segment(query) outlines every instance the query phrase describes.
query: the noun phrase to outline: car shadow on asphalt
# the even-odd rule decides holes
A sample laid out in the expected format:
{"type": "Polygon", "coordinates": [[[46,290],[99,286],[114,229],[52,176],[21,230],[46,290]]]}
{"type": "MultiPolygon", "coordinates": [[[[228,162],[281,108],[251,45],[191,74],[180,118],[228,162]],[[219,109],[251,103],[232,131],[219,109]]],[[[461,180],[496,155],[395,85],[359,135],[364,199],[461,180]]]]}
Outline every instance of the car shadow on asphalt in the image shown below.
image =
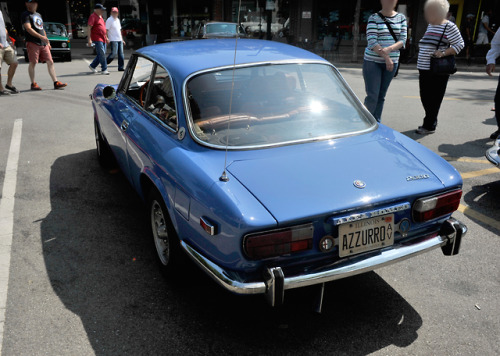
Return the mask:
{"type": "Polygon", "coordinates": [[[189,263],[173,280],[166,280],[161,276],[155,263],[153,245],[142,203],[122,174],[111,174],[98,167],[95,150],[91,150],[58,158],[51,168],[50,185],[51,211],[42,223],[41,232],[44,260],[53,290],[68,309],[79,316],[96,355],[153,354],[332,354],[365,355],[391,345],[402,347],[412,344],[418,337],[417,332],[422,325],[422,319],[416,310],[395,290],[374,272],[330,283],[326,287],[323,314],[312,313],[316,287],[287,291],[284,307],[273,309],[266,304],[262,296],[243,297],[230,294],[218,286],[193,265],[189,263]]]}
{"type": "Polygon", "coordinates": [[[438,148],[439,152],[451,157],[478,157],[476,158],[484,157],[486,150],[492,147],[493,141],[489,138],[480,138],[480,139],[469,141],[459,144],[441,144],[438,148]]]}
{"type": "MultiPolygon", "coordinates": [[[[463,198],[468,207],[497,221],[500,221],[500,207],[498,203],[500,200],[500,180],[482,185],[478,185],[472,186],[470,190],[465,194],[463,198]]],[[[476,218],[474,214],[468,214],[467,217],[491,232],[498,234],[500,231],[476,218]]]]}

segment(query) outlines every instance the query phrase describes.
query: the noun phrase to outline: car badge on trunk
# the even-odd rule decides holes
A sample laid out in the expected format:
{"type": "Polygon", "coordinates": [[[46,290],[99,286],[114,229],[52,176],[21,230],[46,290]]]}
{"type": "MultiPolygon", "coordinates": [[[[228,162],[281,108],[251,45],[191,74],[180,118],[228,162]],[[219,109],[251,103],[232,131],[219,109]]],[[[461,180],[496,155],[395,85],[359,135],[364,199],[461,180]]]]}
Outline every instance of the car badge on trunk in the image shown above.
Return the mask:
{"type": "Polygon", "coordinates": [[[359,180],[355,180],[354,183],[353,183],[356,188],[360,189],[364,189],[366,187],[366,183],[363,181],[359,180]]]}

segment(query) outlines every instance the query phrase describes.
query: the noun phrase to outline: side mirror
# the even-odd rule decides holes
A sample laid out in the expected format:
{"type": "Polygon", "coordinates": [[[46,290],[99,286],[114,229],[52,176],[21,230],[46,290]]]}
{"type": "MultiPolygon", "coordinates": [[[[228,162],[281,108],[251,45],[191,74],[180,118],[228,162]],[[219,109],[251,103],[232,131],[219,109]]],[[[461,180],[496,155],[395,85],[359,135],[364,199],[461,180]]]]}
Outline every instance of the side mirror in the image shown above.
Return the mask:
{"type": "Polygon", "coordinates": [[[116,91],[114,87],[110,86],[106,86],[103,90],[103,97],[108,100],[112,100],[116,98],[116,91]]]}

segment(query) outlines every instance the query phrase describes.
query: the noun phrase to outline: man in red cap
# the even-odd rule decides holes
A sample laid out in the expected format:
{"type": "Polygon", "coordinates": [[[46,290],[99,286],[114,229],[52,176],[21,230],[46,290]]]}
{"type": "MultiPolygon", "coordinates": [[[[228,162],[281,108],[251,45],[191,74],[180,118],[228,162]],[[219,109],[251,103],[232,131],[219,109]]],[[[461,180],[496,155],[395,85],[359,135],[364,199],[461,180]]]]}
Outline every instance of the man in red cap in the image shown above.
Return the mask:
{"type": "Polygon", "coordinates": [[[107,36],[110,42],[111,52],[107,58],[107,64],[111,63],[118,54],[118,71],[124,71],[124,57],[123,46],[125,43],[122,38],[121,29],[120,19],[118,18],[119,12],[118,7],[113,7],[111,10],[111,16],[107,19],[106,24],[107,36]]]}
{"type": "Polygon", "coordinates": [[[110,75],[107,69],[106,54],[106,46],[109,41],[107,37],[105,23],[102,15],[105,14],[106,8],[101,4],[96,4],[94,7],[94,13],[92,13],[88,20],[89,31],[88,40],[88,45],[94,44],[97,55],[89,67],[93,73],[97,73],[96,67],[100,64],[101,66],[101,74],[106,75],[110,75]]]}

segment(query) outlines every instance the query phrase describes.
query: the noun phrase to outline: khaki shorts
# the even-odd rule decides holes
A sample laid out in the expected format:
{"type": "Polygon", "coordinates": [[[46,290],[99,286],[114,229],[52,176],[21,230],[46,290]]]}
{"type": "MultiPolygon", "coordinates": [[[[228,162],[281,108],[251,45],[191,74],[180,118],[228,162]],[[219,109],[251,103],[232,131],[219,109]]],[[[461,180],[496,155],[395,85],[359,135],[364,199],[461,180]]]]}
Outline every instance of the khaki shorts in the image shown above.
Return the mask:
{"type": "Polygon", "coordinates": [[[0,49],[0,69],[2,65],[2,62],[4,62],[8,65],[12,64],[17,63],[17,58],[15,55],[14,49],[10,46],[9,47],[0,49]]]}

